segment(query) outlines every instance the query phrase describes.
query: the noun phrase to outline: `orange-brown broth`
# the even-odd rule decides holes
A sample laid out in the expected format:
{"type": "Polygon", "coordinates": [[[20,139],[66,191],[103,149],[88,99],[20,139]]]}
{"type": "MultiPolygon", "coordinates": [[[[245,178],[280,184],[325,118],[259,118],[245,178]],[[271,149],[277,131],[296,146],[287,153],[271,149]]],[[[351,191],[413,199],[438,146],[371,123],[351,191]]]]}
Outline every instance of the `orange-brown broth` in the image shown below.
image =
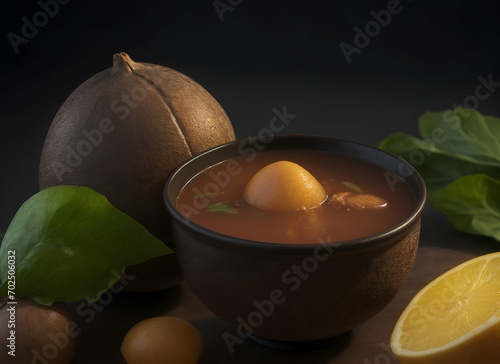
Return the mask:
{"type": "Polygon", "coordinates": [[[407,218],[415,207],[415,201],[408,187],[403,183],[395,183],[392,191],[382,168],[355,158],[314,151],[294,150],[286,151],[267,151],[256,154],[252,161],[249,156],[242,156],[222,162],[203,171],[190,181],[182,190],[177,202],[177,209],[195,223],[213,231],[240,238],[264,242],[291,244],[298,244],[345,241],[378,233],[393,227],[407,218]],[[327,202],[315,209],[290,212],[275,212],[262,210],[247,203],[243,197],[243,191],[247,183],[254,174],[264,166],[279,160],[287,160],[299,164],[311,173],[325,188],[329,196],[336,192],[353,191],[342,182],[352,182],[368,193],[384,198],[388,204],[385,208],[375,209],[337,208],[327,202]],[[236,214],[206,211],[204,205],[221,203],[233,205],[236,210],[236,214]]]}

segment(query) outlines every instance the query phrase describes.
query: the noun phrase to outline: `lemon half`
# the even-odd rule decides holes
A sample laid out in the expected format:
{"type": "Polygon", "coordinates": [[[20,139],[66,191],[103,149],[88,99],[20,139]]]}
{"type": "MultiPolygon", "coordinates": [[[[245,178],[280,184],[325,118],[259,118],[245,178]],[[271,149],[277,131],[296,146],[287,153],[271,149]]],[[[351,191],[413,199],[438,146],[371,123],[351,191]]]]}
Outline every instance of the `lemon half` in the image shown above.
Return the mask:
{"type": "Polygon", "coordinates": [[[401,364],[500,364],[500,253],[494,253],[472,259],[446,272],[431,282],[416,295],[403,312],[396,324],[391,337],[391,348],[401,364]]]}

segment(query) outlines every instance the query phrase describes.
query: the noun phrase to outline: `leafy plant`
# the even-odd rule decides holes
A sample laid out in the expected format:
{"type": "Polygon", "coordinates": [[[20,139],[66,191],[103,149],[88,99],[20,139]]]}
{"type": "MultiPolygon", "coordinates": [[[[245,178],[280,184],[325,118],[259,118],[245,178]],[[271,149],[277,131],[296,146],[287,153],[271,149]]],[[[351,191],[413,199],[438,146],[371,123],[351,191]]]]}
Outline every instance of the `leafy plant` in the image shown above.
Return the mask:
{"type": "Polygon", "coordinates": [[[425,180],[429,193],[430,202],[438,209],[446,214],[452,224],[459,230],[475,234],[489,236],[500,240],[500,119],[490,116],[486,116],[476,111],[462,108],[440,112],[426,112],[419,118],[419,129],[422,139],[400,133],[393,134],[381,142],[380,147],[402,157],[414,166],[425,180]]]}
{"type": "Polygon", "coordinates": [[[14,217],[7,231],[0,248],[0,278],[3,283],[0,289],[0,295],[26,296],[43,305],[50,305],[56,301],[68,302],[86,298],[90,301],[96,301],[102,293],[116,283],[126,266],[140,263],[172,252],[165,244],[151,235],[145,227],[112,206],[105,197],[88,188],[72,186],[58,186],[42,190],[24,203],[14,217]],[[9,255],[15,257],[15,275],[7,263],[9,255]]]}
{"type": "Polygon", "coordinates": [[[476,174],[465,176],[453,182],[447,186],[433,194],[433,202],[434,206],[447,215],[452,224],[463,231],[476,234],[480,232],[484,235],[491,236],[500,242],[500,180],[491,177],[483,174],[476,174]]]}

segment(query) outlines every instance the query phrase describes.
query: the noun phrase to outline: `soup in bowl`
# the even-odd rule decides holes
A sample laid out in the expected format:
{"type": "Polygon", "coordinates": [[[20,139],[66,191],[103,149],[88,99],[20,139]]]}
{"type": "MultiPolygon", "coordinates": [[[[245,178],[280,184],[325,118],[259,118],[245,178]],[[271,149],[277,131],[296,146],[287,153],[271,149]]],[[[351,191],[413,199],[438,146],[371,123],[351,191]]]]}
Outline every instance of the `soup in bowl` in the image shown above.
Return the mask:
{"type": "Polygon", "coordinates": [[[264,144],[257,138],[244,139],[219,146],[195,156],[178,167],[168,179],[164,192],[166,206],[173,217],[174,247],[186,280],[196,295],[214,314],[235,325],[235,331],[226,338],[232,346],[248,336],[266,343],[322,342],[347,332],[374,316],[392,300],[406,280],[413,264],[419,240],[420,216],[426,197],[425,185],[417,172],[406,162],[391,154],[369,145],[332,137],[301,135],[280,135],[264,144]]]}

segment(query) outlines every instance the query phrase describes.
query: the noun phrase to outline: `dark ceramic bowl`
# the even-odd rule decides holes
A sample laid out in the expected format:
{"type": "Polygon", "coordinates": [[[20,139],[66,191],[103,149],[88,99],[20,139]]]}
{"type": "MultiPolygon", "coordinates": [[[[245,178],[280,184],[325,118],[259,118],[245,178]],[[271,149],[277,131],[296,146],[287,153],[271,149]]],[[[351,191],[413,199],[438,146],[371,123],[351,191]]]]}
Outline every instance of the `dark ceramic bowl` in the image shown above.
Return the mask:
{"type": "Polygon", "coordinates": [[[409,164],[397,157],[380,149],[353,141],[321,136],[297,135],[281,135],[265,141],[254,138],[231,142],[214,148],[191,158],[176,169],[167,181],[164,192],[166,206],[173,217],[174,245],[185,279],[199,299],[217,316],[237,326],[237,330],[225,338],[234,343],[250,334],[259,341],[268,339],[266,343],[293,342],[321,342],[345,333],[376,315],[393,299],[406,280],[413,264],[419,240],[421,212],[426,198],[426,190],[422,178],[409,164]],[[241,239],[216,233],[191,222],[175,209],[176,200],[182,188],[201,171],[219,162],[261,149],[268,150],[302,149],[324,151],[359,158],[385,168],[388,183],[407,183],[415,199],[415,209],[402,223],[378,234],[336,243],[292,245],[265,243],[241,239]]]}

